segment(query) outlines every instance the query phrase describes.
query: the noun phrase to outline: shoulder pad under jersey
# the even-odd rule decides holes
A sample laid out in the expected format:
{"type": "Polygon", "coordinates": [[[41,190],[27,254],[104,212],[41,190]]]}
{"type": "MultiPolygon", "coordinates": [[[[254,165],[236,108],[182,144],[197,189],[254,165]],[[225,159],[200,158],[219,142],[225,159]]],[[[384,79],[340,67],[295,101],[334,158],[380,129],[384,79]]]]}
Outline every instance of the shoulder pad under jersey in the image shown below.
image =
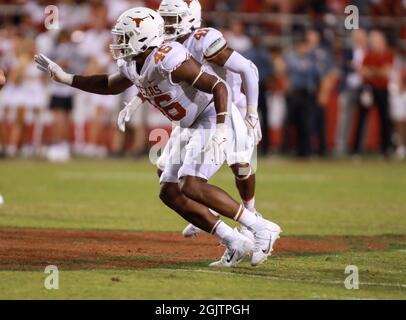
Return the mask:
{"type": "Polygon", "coordinates": [[[177,42],[167,42],[159,48],[155,54],[155,62],[159,64],[160,68],[164,71],[170,73],[177,69],[181,64],[189,59],[191,55],[187,49],[181,44],[177,42]]]}

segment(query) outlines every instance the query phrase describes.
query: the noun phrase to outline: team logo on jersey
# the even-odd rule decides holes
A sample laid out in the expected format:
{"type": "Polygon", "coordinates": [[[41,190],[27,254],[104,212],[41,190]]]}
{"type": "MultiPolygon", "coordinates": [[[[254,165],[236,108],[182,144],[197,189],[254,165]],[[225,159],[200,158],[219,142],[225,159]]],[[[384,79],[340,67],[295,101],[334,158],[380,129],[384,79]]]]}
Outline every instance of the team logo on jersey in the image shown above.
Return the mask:
{"type": "Polygon", "coordinates": [[[190,9],[190,6],[193,1],[194,0],[184,0],[184,1],[188,6],[190,9]]]}
{"type": "Polygon", "coordinates": [[[150,17],[148,15],[147,17],[141,18],[134,18],[130,17],[135,23],[137,28],[139,28],[141,23],[142,22],[146,19],[150,17]]]}

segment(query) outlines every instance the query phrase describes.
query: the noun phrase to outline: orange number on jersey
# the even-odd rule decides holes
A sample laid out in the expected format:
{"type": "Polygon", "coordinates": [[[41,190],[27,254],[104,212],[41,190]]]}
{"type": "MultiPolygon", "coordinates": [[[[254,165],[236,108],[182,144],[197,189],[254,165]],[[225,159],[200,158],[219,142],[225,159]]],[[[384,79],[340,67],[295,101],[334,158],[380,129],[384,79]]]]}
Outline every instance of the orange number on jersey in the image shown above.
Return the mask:
{"type": "Polygon", "coordinates": [[[206,36],[209,30],[207,29],[201,29],[199,30],[195,33],[194,38],[199,41],[201,38],[206,36]]]}
{"type": "Polygon", "coordinates": [[[162,106],[162,102],[167,102],[171,100],[171,97],[168,95],[163,95],[155,98],[154,101],[156,103],[151,103],[154,105],[165,115],[171,120],[174,121],[181,121],[186,115],[186,110],[177,102],[175,102],[167,106],[162,106]]]}
{"type": "Polygon", "coordinates": [[[159,62],[164,60],[165,59],[165,55],[171,51],[172,49],[172,47],[168,46],[162,46],[157,52],[154,57],[156,65],[159,62]]]}

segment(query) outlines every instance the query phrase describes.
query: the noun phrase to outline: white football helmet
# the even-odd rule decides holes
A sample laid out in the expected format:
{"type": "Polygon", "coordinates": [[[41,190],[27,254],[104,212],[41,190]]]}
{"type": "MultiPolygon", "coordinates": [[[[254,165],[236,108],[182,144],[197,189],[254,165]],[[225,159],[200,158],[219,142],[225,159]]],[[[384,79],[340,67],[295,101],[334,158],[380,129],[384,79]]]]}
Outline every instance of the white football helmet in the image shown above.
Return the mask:
{"type": "Polygon", "coordinates": [[[159,46],[163,43],[164,39],[163,35],[164,31],[164,20],[157,12],[148,8],[138,7],[126,11],[119,17],[114,28],[112,29],[112,33],[115,37],[115,43],[109,46],[115,60],[121,59],[128,60],[144,52],[149,48],[159,46]]]}
{"type": "Polygon", "coordinates": [[[178,38],[191,32],[193,28],[197,29],[201,27],[202,17],[201,19],[202,13],[201,14],[202,9],[198,0],[163,0],[160,5],[158,12],[163,18],[168,17],[176,17],[176,21],[171,24],[165,24],[165,28],[173,28],[174,33],[169,34],[165,32],[165,40],[174,40],[178,38]]]}

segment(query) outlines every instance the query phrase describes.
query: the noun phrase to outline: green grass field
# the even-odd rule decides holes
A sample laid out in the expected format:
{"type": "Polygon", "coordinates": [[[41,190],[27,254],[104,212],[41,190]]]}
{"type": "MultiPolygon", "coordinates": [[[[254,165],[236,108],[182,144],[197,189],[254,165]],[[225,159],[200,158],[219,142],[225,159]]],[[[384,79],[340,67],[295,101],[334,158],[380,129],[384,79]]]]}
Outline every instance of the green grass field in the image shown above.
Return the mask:
{"type": "MultiPolygon", "coordinates": [[[[0,241],[0,299],[212,299],[406,299],[406,168],[405,164],[370,161],[359,164],[348,162],[316,162],[302,163],[287,161],[264,161],[259,163],[257,182],[257,209],[265,216],[280,224],[284,231],[280,242],[282,247],[262,266],[253,269],[247,262],[234,269],[211,269],[206,266],[211,260],[203,257],[197,260],[140,267],[116,266],[108,268],[101,266],[74,267],[81,264],[71,260],[72,268],[60,268],[60,290],[48,290],[44,288],[44,267],[53,262],[49,251],[42,267],[14,260],[13,250],[0,241]],[[300,244],[306,241],[345,244],[344,250],[318,250],[301,252],[300,244]],[[344,269],[349,265],[358,266],[360,284],[358,290],[346,290],[344,269]],[[294,250],[284,250],[290,242],[297,244],[294,250]]],[[[90,161],[76,161],[66,165],[53,165],[43,162],[21,161],[0,163],[0,192],[6,201],[0,208],[0,235],[11,228],[83,230],[104,230],[131,233],[139,231],[180,232],[187,223],[161,204],[158,197],[159,186],[154,167],[147,162],[113,161],[102,162],[90,161]]],[[[212,180],[236,197],[231,171],[224,169],[212,180]]],[[[130,255],[121,255],[113,262],[131,260],[130,255]]],[[[133,259],[149,261],[149,256],[147,252],[142,256],[133,259]]],[[[41,246],[26,255],[41,254],[41,246]]]]}

